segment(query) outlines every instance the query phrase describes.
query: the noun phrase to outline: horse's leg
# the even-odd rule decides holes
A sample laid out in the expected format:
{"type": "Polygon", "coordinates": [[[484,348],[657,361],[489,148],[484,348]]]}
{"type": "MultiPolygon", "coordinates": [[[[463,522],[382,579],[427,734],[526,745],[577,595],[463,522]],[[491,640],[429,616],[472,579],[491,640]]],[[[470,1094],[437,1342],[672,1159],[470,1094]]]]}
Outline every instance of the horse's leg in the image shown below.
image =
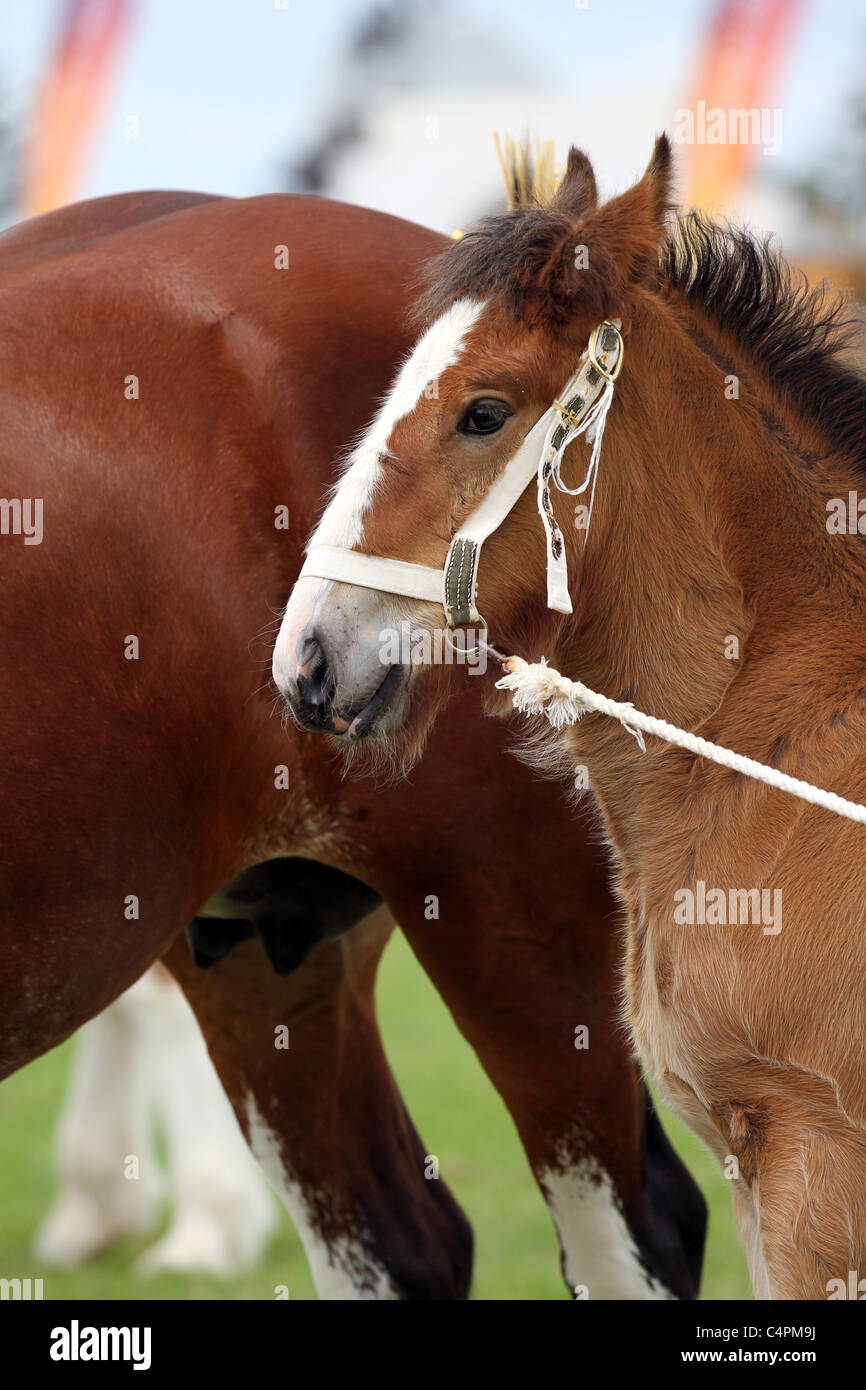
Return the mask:
{"type": "Polygon", "coordinates": [[[149,1229],[156,1219],[161,1185],[151,1140],[148,1110],[149,1089],[146,1026],[154,985],[147,975],[80,1031],[56,1139],[57,1196],[35,1237],[38,1256],[53,1265],[77,1266],[113,1240],[149,1229]]]}
{"type": "Polygon", "coordinates": [[[655,1108],[646,1083],[641,1076],[638,1093],[643,1097],[644,1124],[638,1128],[641,1159],[641,1181],[639,1191],[626,1181],[623,1186],[627,1204],[623,1206],[624,1218],[630,1225],[642,1269],[651,1272],[656,1291],[663,1288],[680,1298],[697,1299],[699,1295],[708,1217],[706,1204],[701,1191],[668,1139],[655,1108]]]}
{"type": "MultiPolygon", "coordinates": [[[[551,1212],[560,1245],[564,1281],[576,1299],[609,1300],[694,1299],[698,1297],[707,1220],[706,1206],[700,1191],[667,1139],[648,1091],[636,1068],[631,1079],[621,1074],[628,1059],[614,1059],[620,1041],[609,1037],[610,1058],[595,1075],[576,1078],[564,1061],[559,1062],[562,1094],[556,1106],[549,1103],[557,1087],[551,1054],[540,1051],[531,1056],[510,1057],[504,1024],[502,1033],[475,1042],[476,1049],[513,1116],[539,1186],[551,1212]],[[527,1093],[534,1081],[535,1095],[527,1093]]],[[[597,1047],[604,1037],[605,1020],[596,1017],[593,1027],[597,1047]]],[[[511,1035],[517,1045],[520,1030],[511,1035]]],[[[584,1009],[582,1019],[594,1017],[584,1009]]]]}
{"type": "MultiPolygon", "coordinates": [[[[345,899],[356,901],[358,885],[345,877],[321,866],[320,920],[324,901],[344,934],[318,946],[300,968],[283,980],[276,975],[257,942],[245,941],[225,960],[205,972],[194,966],[185,941],[177,940],[165,959],[196,1012],[213,1060],[253,1150],[296,1223],[321,1298],[463,1298],[467,1295],[471,1270],[472,1237],[468,1223],[443,1182],[425,1180],[426,1153],[401,1100],[382,1049],[374,1011],[374,980],[381,954],[393,926],[382,908],[347,930],[345,899]]],[[[274,874],[282,886],[286,940],[291,940],[295,909],[283,861],[274,874]]],[[[302,861],[297,870],[308,879],[311,866],[302,861]]]]}
{"type": "Polygon", "coordinates": [[[194,1018],[181,992],[165,972],[156,967],[81,1031],[57,1135],[58,1194],[35,1239],[36,1252],[50,1264],[75,1266],[118,1238],[143,1233],[154,1224],[163,1185],[151,1138],[153,1117],[161,1118],[168,1147],[172,1220],[169,1231],[138,1261],[141,1270],[202,1268],[226,1275],[256,1261],[274,1222],[273,1203],[242,1138],[214,1071],[194,1018]]]}
{"type": "Polygon", "coordinates": [[[390,904],[418,956],[509,1109],[558,1231],[565,1282],[576,1297],[614,1299],[697,1298],[706,1226],[706,1207],[699,1190],[668,1142],[624,1038],[617,1011],[617,936],[586,889],[580,918],[574,919],[570,889],[582,872],[588,885],[591,868],[567,860],[550,866],[550,881],[562,886],[558,895],[544,891],[549,917],[533,916],[533,879],[523,885],[502,855],[502,871],[478,875],[453,855],[448,866],[447,900],[459,906],[459,947],[450,929],[424,920],[425,894],[437,885],[428,872],[414,884],[405,874],[390,904]]]}
{"type": "Polygon", "coordinates": [[[200,1269],[227,1277],[256,1263],[275,1224],[275,1206],[260,1171],[249,1152],[209,1058],[199,1027],[181,991],[165,971],[157,969],[149,973],[154,992],[142,1042],[147,1062],[153,1113],[162,1124],[167,1150],[171,1223],[165,1235],[139,1258],[138,1269],[146,1274],[163,1269],[188,1270],[200,1269]]]}

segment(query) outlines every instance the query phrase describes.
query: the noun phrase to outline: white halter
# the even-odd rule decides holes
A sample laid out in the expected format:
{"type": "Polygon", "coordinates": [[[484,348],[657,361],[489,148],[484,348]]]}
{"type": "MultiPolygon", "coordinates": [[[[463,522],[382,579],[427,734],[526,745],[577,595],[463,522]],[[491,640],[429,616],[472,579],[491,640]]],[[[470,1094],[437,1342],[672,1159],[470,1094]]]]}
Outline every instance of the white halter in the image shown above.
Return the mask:
{"type": "Polygon", "coordinates": [[[479,561],[483,542],[498,528],[520,498],[533,476],[537,475],[538,507],[545,529],[547,552],[547,607],[564,614],[571,613],[564,540],[553,513],[550,484],[574,496],[589,491],[589,519],[592,511],[604,427],[625,352],[619,322],[606,320],[593,331],[580,367],[571,377],[561,395],[537,421],[483,499],[453,537],[443,570],[339,547],[322,545],[311,547],[299,576],[333,580],[442,604],[448,627],[486,626],[475,605],[479,561]],[[560,471],[564,451],[573,440],[584,433],[593,446],[584,482],[576,489],[567,489],[561,480],[560,471]]]}
{"type": "MultiPolygon", "coordinates": [[[[619,322],[606,320],[592,332],[584,358],[562,393],[529,431],[518,450],[472,514],[454,536],[443,570],[330,546],[317,546],[310,549],[300,575],[330,579],[442,604],[449,627],[487,626],[474,604],[481,544],[503,521],[537,472],[538,506],[546,533],[548,608],[571,614],[563,539],[551,509],[550,484],[573,496],[590,491],[587,533],[594,498],[604,426],[625,352],[619,322]],[[559,474],[563,453],[574,438],[585,434],[593,447],[585,479],[577,489],[566,489],[559,474]]],[[[544,660],[533,665],[513,656],[502,661],[506,674],[496,685],[511,692],[515,708],[531,715],[544,714],[557,729],[575,723],[591,710],[618,719],[645,751],[644,732],[866,826],[866,806],[816,787],[635,709],[631,703],[615,702],[547,666],[544,660]]]]}

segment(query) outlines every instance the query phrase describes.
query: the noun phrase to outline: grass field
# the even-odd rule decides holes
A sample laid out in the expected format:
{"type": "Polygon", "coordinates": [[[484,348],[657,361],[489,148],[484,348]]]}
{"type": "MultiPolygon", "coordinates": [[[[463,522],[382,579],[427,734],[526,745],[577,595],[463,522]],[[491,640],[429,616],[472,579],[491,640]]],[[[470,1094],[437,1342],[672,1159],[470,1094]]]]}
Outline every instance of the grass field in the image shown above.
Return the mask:
{"type": "MultiPolygon", "coordinates": [[[[407,1104],[430,1153],[438,1155],[441,1171],[470,1218],[477,1238],[473,1297],[484,1299],[561,1299],[567,1296],[559,1274],[558,1251],[552,1225],[505,1109],[402,939],[395,936],[384,959],[379,982],[380,1014],[389,1056],[407,1104]]],[[[43,1277],[45,1298],[272,1299],[276,1285],[287,1285],[294,1300],[315,1297],[300,1243],[285,1215],[259,1269],[227,1284],[207,1277],[158,1276],[144,1280],[133,1275],[129,1262],[147,1242],[130,1242],[98,1257],[83,1270],[62,1274],[36,1268],[29,1241],[52,1195],[51,1140],[71,1053],[68,1043],[0,1085],[0,1277],[43,1277]]],[[[706,1194],[710,1209],[710,1225],[702,1297],[714,1299],[748,1299],[749,1285],[732,1220],[728,1187],[701,1146],[670,1115],[664,1114],[667,1131],[706,1194]]]]}

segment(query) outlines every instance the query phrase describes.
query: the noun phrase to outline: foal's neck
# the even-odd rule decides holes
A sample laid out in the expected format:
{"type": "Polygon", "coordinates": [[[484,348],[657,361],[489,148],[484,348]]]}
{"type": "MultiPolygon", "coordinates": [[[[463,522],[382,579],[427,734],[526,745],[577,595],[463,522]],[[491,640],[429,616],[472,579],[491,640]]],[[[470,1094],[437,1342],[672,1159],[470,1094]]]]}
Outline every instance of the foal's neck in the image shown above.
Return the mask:
{"type": "MultiPolygon", "coordinates": [[[[866,541],[827,532],[827,501],[857,486],[852,465],[817,447],[815,427],[788,416],[755,366],[727,373],[699,327],[683,311],[648,296],[634,318],[604,444],[595,510],[570,631],[555,653],[561,669],[595,689],[764,761],[784,762],[784,753],[851,708],[864,681],[862,631],[866,573],[866,541]]],[[[633,840],[670,799],[670,778],[699,785],[703,773],[690,777],[691,762],[654,741],[642,755],[621,727],[599,716],[585,719],[571,736],[574,754],[584,762],[620,844],[633,840]]]]}

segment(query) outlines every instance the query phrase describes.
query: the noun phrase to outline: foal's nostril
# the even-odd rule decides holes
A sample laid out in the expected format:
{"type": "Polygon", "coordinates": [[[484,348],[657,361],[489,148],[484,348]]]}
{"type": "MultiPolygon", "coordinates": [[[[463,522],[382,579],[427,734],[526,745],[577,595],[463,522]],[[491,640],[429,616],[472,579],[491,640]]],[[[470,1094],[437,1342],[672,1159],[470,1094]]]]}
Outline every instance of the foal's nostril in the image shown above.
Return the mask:
{"type": "Polygon", "coordinates": [[[319,639],[308,625],[303,631],[298,639],[296,653],[298,664],[299,674],[306,675],[308,666],[324,656],[319,639]]]}
{"type": "Polygon", "coordinates": [[[316,633],[306,630],[301,636],[297,644],[298,666],[297,684],[300,701],[309,709],[321,715],[332,699],[335,687],[335,683],[325,651],[316,633]]]}

